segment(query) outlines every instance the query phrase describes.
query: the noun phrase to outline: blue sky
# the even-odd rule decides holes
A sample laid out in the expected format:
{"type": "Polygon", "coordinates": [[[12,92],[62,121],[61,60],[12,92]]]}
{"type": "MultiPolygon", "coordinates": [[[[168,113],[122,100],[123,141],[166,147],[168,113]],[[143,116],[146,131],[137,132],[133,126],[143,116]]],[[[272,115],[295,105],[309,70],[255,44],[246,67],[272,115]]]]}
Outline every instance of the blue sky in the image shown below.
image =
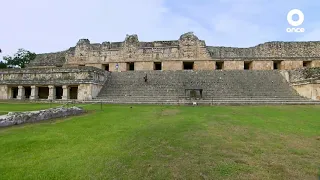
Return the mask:
{"type": "Polygon", "coordinates": [[[13,55],[20,47],[38,53],[61,51],[75,45],[80,38],[88,38],[91,42],[98,43],[105,41],[123,41],[127,34],[138,34],[140,41],[167,40],[177,40],[182,33],[192,31],[201,39],[205,40],[207,45],[220,46],[248,47],[269,41],[320,41],[320,0],[182,0],[75,0],[13,0],[7,1],[3,0],[0,4],[1,25],[0,30],[0,47],[3,51],[2,55],[13,55]],[[286,18],[288,12],[295,8],[300,9],[305,15],[304,23],[300,27],[306,28],[304,33],[287,33],[285,28],[290,27],[286,18]]]}

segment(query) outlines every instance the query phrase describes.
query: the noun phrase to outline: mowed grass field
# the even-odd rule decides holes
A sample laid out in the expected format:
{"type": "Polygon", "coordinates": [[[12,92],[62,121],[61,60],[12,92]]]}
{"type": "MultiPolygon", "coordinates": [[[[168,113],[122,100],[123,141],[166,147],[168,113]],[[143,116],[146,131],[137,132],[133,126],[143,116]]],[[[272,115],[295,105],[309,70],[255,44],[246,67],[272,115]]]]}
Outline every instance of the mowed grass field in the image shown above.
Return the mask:
{"type": "MultiPolygon", "coordinates": [[[[101,111],[99,105],[86,105],[88,113],[84,115],[0,129],[0,179],[113,179],[246,179],[300,179],[305,180],[318,178],[320,169],[320,106],[223,106],[207,107],[124,105],[104,105],[101,111]]],[[[48,108],[48,104],[2,104],[0,106],[0,112],[31,110],[48,108]]]]}

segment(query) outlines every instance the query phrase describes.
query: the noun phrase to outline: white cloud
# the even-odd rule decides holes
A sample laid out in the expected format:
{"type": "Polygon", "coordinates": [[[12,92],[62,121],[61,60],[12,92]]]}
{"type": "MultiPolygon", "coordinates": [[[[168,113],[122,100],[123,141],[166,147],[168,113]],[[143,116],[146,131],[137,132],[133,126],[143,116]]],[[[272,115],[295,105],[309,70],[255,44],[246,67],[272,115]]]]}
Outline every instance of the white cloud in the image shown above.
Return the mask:
{"type": "MultiPolygon", "coordinates": [[[[289,36],[285,31],[287,10],[298,7],[305,8],[309,6],[314,6],[314,2],[304,3],[298,0],[287,0],[283,1],[273,0],[202,0],[201,3],[189,0],[180,1],[160,0],[88,0],[31,0],[27,1],[11,0],[1,4],[0,18],[2,17],[0,32],[0,46],[5,54],[12,54],[19,48],[24,48],[39,53],[63,50],[75,45],[79,38],[89,38],[91,42],[116,41],[123,41],[126,34],[138,34],[140,41],[169,40],[177,40],[182,33],[192,31],[201,39],[205,40],[207,45],[217,45],[247,47],[268,41],[279,40],[287,40],[289,36]]],[[[313,27],[300,39],[315,40],[319,31],[313,27]]]]}

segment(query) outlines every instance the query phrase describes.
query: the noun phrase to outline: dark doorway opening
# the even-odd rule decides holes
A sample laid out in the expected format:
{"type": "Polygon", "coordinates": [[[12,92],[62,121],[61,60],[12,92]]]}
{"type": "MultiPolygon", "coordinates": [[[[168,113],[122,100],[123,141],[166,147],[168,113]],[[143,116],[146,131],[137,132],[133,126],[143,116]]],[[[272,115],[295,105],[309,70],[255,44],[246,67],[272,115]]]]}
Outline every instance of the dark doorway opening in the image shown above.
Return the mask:
{"type": "Polygon", "coordinates": [[[127,63],[127,70],[132,71],[134,71],[134,62],[131,62],[127,63]]]}
{"type": "Polygon", "coordinates": [[[303,67],[311,67],[311,65],[312,61],[303,61],[303,67]]]}
{"type": "Polygon", "coordinates": [[[38,93],[39,99],[48,99],[49,93],[49,88],[47,87],[39,87],[38,89],[38,93]]]}
{"type": "Polygon", "coordinates": [[[185,95],[187,99],[202,99],[202,95],[203,89],[185,89],[185,95]]]}
{"type": "Polygon", "coordinates": [[[253,69],[252,68],[252,62],[250,61],[245,61],[244,64],[244,69],[247,70],[253,69]]]}
{"type": "Polygon", "coordinates": [[[216,69],[219,70],[220,70],[224,69],[224,62],[219,61],[217,62],[216,63],[216,69]]]}
{"type": "Polygon", "coordinates": [[[194,66],[194,62],[183,62],[183,69],[186,70],[193,70],[194,66]]]}
{"type": "Polygon", "coordinates": [[[16,99],[18,95],[18,87],[12,87],[11,90],[13,100],[14,99],[16,99]]]}
{"type": "Polygon", "coordinates": [[[57,86],[55,87],[56,93],[56,99],[62,99],[63,94],[63,90],[62,86],[57,86]]]}
{"type": "Polygon", "coordinates": [[[281,61],[273,61],[273,69],[278,70],[279,69],[280,71],[281,67],[281,61]]]}
{"type": "Polygon", "coordinates": [[[154,70],[162,70],[162,63],[160,62],[154,62],[154,70]]]}
{"type": "Polygon", "coordinates": [[[105,71],[109,71],[109,64],[104,64],[103,67],[105,71]]]}
{"type": "Polygon", "coordinates": [[[24,87],[25,91],[25,98],[29,99],[31,95],[31,87],[24,87]]]}
{"type": "Polygon", "coordinates": [[[70,87],[70,99],[78,99],[78,87],[70,87]]]}

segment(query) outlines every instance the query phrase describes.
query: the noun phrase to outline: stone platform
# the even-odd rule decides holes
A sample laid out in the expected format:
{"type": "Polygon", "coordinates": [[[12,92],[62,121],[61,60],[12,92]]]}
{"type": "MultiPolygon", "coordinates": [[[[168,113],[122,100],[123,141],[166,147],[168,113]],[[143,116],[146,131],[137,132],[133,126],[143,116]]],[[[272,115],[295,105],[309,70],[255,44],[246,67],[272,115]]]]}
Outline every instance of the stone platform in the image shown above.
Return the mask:
{"type": "Polygon", "coordinates": [[[105,84],[96,98],[88,102],[96,102],[126,104],[194,104],[192,103],[207,105],[228,105],[232,104],[236,105],[247,104],[320,104],[320,101],[315,101],[301,96],[291,87],[289,83],[279,71],[257,71],[249,70],[245,71],[241,70],[225,71],[194,71],[164,71],[114,72],[110,73],[108,78],[105,84]]]}

